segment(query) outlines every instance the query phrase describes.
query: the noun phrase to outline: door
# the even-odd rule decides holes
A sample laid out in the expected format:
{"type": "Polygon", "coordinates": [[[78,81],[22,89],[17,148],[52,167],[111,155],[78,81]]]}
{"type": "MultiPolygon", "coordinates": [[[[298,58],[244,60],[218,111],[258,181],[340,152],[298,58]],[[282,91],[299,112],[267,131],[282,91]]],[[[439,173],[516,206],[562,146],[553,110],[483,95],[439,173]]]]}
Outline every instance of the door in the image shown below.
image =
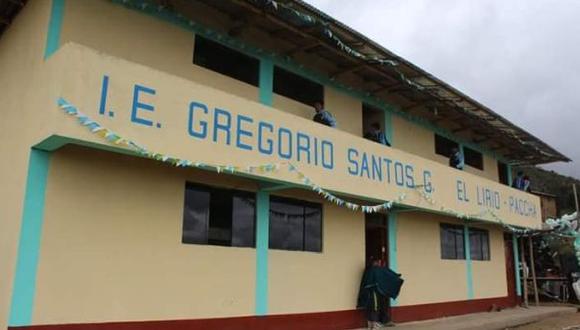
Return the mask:
{"type": "Polygon", "coordinates": [[[514,238],[512,234],[504,233],[504,246],[505,250],[506,272],[507,280],[508,298],[510,305],[514,306],[517,305],[517,295],[516,291],[515,270],[514,262],[513,243],[514,238]]]}
{"type": "Polygon", "coordinates": [[[375,213],[373,214],[365,214],[365,231],[366,253],[366,262],[368,263],[371,259],[376,260],[380,260],[382,266],[388,266],[388,252],[387,229],[387,218],[385,214],[375,213]]]}

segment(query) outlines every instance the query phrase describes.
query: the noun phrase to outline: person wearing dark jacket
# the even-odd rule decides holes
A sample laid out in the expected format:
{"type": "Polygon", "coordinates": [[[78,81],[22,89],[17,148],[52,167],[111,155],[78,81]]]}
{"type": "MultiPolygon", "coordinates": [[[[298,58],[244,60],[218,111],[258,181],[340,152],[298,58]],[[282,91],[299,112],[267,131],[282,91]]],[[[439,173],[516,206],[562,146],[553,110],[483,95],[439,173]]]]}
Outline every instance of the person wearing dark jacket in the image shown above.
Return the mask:
{"type": "Polygon", "coordinates": [[[364,308],[366,311],[366,315],[369,329],[376,329],[381,323],[387,326],[395,326],[389,319],[386,308],[387,306],[387,299],[391,298],[395,299],[398,295],[404,281],[401,279],[400,275],[385,267],[381,267],[379,260],[372,260],[370,264],[365,270],[361,282],[357,304],[357,308],[364,308]]]}
{"type": "Polygon", "coordinates": [[[387,140],[385,133],[382,131],[379,123],[376,122],[371,125],[372,130],[365,135],[365,138],[390,147],[391,143],[387,140]]]}

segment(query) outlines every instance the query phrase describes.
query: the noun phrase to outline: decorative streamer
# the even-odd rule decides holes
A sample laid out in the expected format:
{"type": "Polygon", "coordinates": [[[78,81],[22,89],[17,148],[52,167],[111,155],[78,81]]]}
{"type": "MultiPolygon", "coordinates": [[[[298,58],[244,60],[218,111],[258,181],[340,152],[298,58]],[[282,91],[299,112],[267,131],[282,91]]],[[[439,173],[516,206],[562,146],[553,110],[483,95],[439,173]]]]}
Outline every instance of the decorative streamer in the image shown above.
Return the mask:
{"type": "MultiPolygon", "coordinates": [[[[353,211],[361,211],[365,213],[375,213],[391,209],[396,204],[401,204],[407,197],[406,193],[401,193],[396,200],[386,202],[374,205],[363,205],[347,201],[325,190],[311,179],[294,164],[290,162],[271,163],[241,167],[232,165],[212,164],[188,160],[151,151],[131,140],[127,139],[94,121],[63,98],[59,98],[57,104],[67,114],[76,118],[78,122],[92,133],[112,144],[130,149],[144,157],[170,164],[177,167],[188,167],[208,169],[212,169],[219,173],[232,173],[265,174],[279,171],[283,167],[287,168],[289,172],[294,173],[302,183],[331,203],[348,208],[353,211]]],[[[505,223],[493,210],[486,208],[480,212],[472,214],[461,213],[441,205],[439,209],[442,213],[465,220],[482,219],[489,215],[507,230],[520,236],[527,236],[540,232],[533,229],[521,229],[505,223]]],[[[572,214],[559,219],[550,219],[545,223],[559,235],[576,238],[575,245],[579,259],[580,257],[580,235],[572,228],[571,221],[577,218],[577,214],[572,214]]],[[[430,194],[425,192],[422,185],[416,185],[415,190],[431,207],[436,208],[437,204],[430,194]]]]}
{"type": "MultiPolygon", "coordinates": [[[[239,166],[215,164],[208,164],[197,161],[192,161],[151,151],[135,142],[125,138],[107,128],[92,120],[63,98],[59,98],[57,103],[62,110],[67,114],[76,118],[80,124],[88,129],[94,134],[112,144],[131,149],[140,155],[145,157],[173,165],[177,167],[192,167],[197,168],[212,169],[219,173],[227,172],[233,174],[237,172],[241,172],[251,174],[262,174],[275,172],[279,171],[282,167],[286,167],[289,172],[295,173],[302,183],[331,203],[342,206],[354,211],[360,210],[365,213],[375,213],[392,208],[394,201],[389,201],[375,205],[362,205],[355,203],[349,202],[329,192],[318,185],[307,176],[295,165],[289,162],[271,163],[253,166],[239,167],[239,166]]],[[[402,192],[396,200],[396,203],[401,203],[407,196],[402,192]]]]}

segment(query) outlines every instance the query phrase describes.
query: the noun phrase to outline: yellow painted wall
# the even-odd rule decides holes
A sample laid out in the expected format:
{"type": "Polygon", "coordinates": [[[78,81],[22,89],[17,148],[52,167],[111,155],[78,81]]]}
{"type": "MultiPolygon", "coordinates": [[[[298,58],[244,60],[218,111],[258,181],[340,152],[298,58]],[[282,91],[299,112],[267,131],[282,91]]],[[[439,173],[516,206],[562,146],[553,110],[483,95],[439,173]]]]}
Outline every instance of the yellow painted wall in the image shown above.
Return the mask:
{"type": "Polygon", "coordinates": [[[470,227],[485,229],[489,231],[490,251],[490,260],[484,261],[472,260],[473,284],[474,294],[476,299],[492,298],[497,297],[503,297],[507,296],[507,284],[506,265],[503,232],[500,226],[477,224],[470,227]]]}
{"type": "Polygon", "coordinates": [[[310,119],[314,116],[315,113],[313,107],[294,100],[284,96],[277,94],[273,94],[273,107],[292,114],[299,117],[310,119]]]}
{"type": "MultiPolygon", "coordinates": [[[[258,100],[258,91],[256,87],[193,64],[194,34],[184,29],[162,21],[154,17],[116,5],[108,1],[98,0],[85,0],[81,1],[66,1],[65,16],[61,38],[62,44],[72,41],[85,45],[111,55],[119,57],[163,71],[189,80],[198,82],[253,100],[258,100]]],[[[191,95],[196,95],[194,90],[191,95]]]]}
{"type": "MultiPolygon", "coordinates": [[[[85,0],[81,2],[67,0],[61,40],[63,44],[70,41],[85,45],[95,49],[181,77],[207,85],[252,100],[258,100],[258,91],[256,87],[193,64],[194,35],[190,32],[147,15],[101,0],[85,0]]],[[[362,128],[362,117],[361,102],[331,88],[325,88],[325,100],[328,110],[334,114],[339,123],[339,129],[361,136],[362,128]]],[[[312,105],[306,105],[280,95],[275,95],[273,107],[306,118],[312,118],[314,114],[312,105]]]]}
{"type": "MultiPolygon", "coordinates": [[[[302,313],[345,310],[351,310],[356,308],[356,299],[365,262],[365,235],[364,214],[356,213],[332,204],[325,203],[323,210],[323,253],[270,250],[269,255],[269,288],[270,300],[269,313],[274,314],[302,313]]],[[[304,191],[287,194],[283,196],[305,198],[304,191]]],[[[320,202],[318,198],[309,197],[308,199],[320,202]]]]}
{"type": "Polygon", "coordinates": [[[445,164],[447,164],[447,160],[445,158],[435,154],[434,135],[432,131],[415,124],[397,115],[392,115],[393,137],[393,147],[416,155],[422,157],[445,164]]]}
{"type": "MultiPolygon", "coordinates": [[[[60,83],[58,95],[63,96],[92,118],[97,119],[106,127],[115,131],[154,151],[159,151],[181,158],[213,164],[233,164],[243,167],[270,162],[280,162],[284,160],[275,152],[270,155],[258,152],[256,144],[256,123],[258,119],[273,123],[274,127],[283,127],[315,137],[332,141],[335,167],[330,171],[304,159],[292,158],[304,173],[325,189],[382,200],[394,200],[404,195],[403,204],[439,211],[443,207],[470,214],[480,213],[481,209],[476,200],[476,187],[489,187],[501,194],[501,208],[495,213],[507,223],[531,227],[540,226],[539,201],[537,197],[466,172],[451,169],[446,165],[428,160],[393,148],[386,148],[378,144],[341,131],[313,123],[310,119],[300,118],[272,108],[156,70],[117,58],[101,55],[93,50],[68,42],[54,57],[55,67],[66,64],[60,83]],[[214,108],[227,109],[235,116],[239,114],[255,118],[254,124],[248,126],[254,133],[254,138],[246,138],[255,146],[251,151],[235,147],[236,125],[232,125],[232,142],[228,145],[222,137],[217,143],[211,138],[195,138],[188,133],[188,106],[191,101],[201,102],[208,105],[208,113],[197,111],[192,124],[200,126],[200,120],[212,121],[214,108]],[[434,188],[432,205],[412,187],[397,185],[394,178],[372,179],[370,175],[351,175],[348,170],[352,168],[348,149],[355,146],[359,152],[358,161],[359,165],[363,152],[369,155],[376,155],[412,165],[415,184],[422,186],[424,179],[423,171],[429,171],[434,188]],[[157,90],[155,96],[143,94],[143,101],[155,104],[156,112],[143,115],[163,124],[161,129],[131,123],[131,106],[134,83],[144,84],[157,90]],[[107,106],[116,109],[114,118],[98,115],[101,85],[104,72],[111,77],[107,106]],[[509,198],[521,199],[534,206],[538,212],[527,216],[513,212],[507,203],[509,198]],[[457,195],[457,181],[465,182],[469,196],[469,202],[460,201],[457,195]],[[191,91],[198,91],[194,97],[191,91]]],[[[53,133],[99,143],[105,143],[102,139],[82,128],[72,119],[67,119],[56,107],[46,115],[45,124],[53,133]]],[[[258,176],[301,184],[297,174],[283,169],[277,173],[263,173],[258,176]]],[[[489,213],[477,217],[492,221],[498,220],[489,213]]],[[[277,147],[277,134],[271,134],[277,147]]]]}
{"type": "MultiPolygon", "coordinates": [[[[405,281],[399,300],[399,306],[467,300],[467,266],[465,260],[446,260],[441,258],[440,224],[463,224],[454,218],[415,212],[397,214],[397,248],[398,272],[402,273],[405,281]]],[[[507,296],[507,281],[505,265],[505,254],[503,236],[503,232],[500,226],[494,225],[475,224],[469,227],[485,229],[489,231],[490,245],[490,260],[484,261],[472,260],[472,280],[475,299],[495,298],[507,296]]]]}
{"type": "MultiPolygon", "coordinates": [[[[82,2],[74,1],[66,2],[65,20],[63,26],[61,43],[73,41],[107,53],[212,87],[252,100],[258,100],[258,91],[256,87],[193,64],[194,35],[190,32],[147,15],[101,0],[86,0],[82,2]]],[[[393,116],[394,135],[395,147],[410,153],[446,164],[447,158],[434,154],[434,143],[433,132],[398,116],[393,116]]],[[[361,102],[329,87],[325,87],[326,108],[334,114],[338,122],[338,128],[358,136],[362,136],[362,115],[361,102]]],[[[314,113],[311,105],[306,105],[279,95],[275,95],[273,107],[306,118],[312,118],[314,113]]],[[[498,181],[497,166],[493,158],[485,156],[484,172],[467,166],[467,172],[498,181]]]]}
{"type": "MultiPolygon", "coordinates": [[[[49,178],[47,205],[39,270],[34,320],[36,324],[136,320],[223,317],[254,314],[255,249],[237,248],[181,244],[181,237],[184,185],[186,180],[255,191],[257,184],[228,176],[192,170],[180,170],[154,162],[78,148],[65,148],[54,155],[49,178]]],[[[270,312],[284,313],[355,309],[357,291],[364,262],[364,223],[362,215],[333,205],[324,204],[323,253],[270,250],[270,312]]],[[[280,194],[321,202],[316,195],[302,192],[280,194]]]]}
{"type": "Polygon", "coordinates": [[[199,171],[178,169],[152,161],[77,148],[66,148],[54,153],[49,176],[44,227],[37,285],[34,324],[87,322],[222,317],[254,314],[255,270],[255,249],[181,244],[185,181],[189,181],[247,190],[256,190],[256,184],[241,179],[199,171]]]}
{"type": "MultiPolygon", "coordinates": [[[[448,158],[435,153],[435,143],[434,132],[417,124],[411,122],[397,115],[393,115],[393,139],[395,148],[447,165],[448,163],[448,158]]],[[[473,167],[466,165],[465,171],[472,174],[486,178],[493,181],[498,182],[499,178],[497,160],[489,155],[483,154],[483,158],[484,164],[483,171],[473,167]]]]}
{"type": "Polygon", "coordinates": [[[398,213],[397,218],[397,250],[398,272],[402,274],[405,281],[398,300],[400,306],[467,300],[467,288],[466,265],[465,260],[441,260],[440,223],[447,223],[454,224],[460,222],[451,218],[415,212],[408,213],[398,213]]]}
{"type": "Polygon", "coordinates": [[[42,62],[50,5],[50,1],[31,1],[24,8],[0,38],[0,156],[0,225],[0,329],[6,329],[8,319],[21,221],[29,154],[37,130],[41,123],[34,121],[35,113],[26,110],[32,109],[35,98],[43,94],[47,90],[38,88],[41,84],[39,68],[42,62]]]}
{"type": "Polygon", "coordinates": [[[333,88],[327,87],[325,89],[325,106],[336,118],[338,127],[340,130],[345,131],[359,137],[363,136],[362,127],[362,103],[354,98],[343,93],[333,88]]]}

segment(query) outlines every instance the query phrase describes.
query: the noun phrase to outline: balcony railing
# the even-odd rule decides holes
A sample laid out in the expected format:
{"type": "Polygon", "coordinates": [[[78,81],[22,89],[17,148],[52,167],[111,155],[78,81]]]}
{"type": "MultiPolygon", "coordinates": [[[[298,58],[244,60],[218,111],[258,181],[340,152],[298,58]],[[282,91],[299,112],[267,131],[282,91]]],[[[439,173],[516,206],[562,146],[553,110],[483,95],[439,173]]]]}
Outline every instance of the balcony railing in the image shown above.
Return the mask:
{"type": "Polygon", "coordinates": [[[62,47],[46,64],[53,73],[46,83],[53,86],[49,102],[54,105],[44,119],[44,127],[51,127],[47,135],[56,135],[100,145],[107,144],[106,140],[90,132],[56,110],[56,99],[62,96],[88,117],[120,135],[156,152],[192,162],[233,168],[259,179],[301,186],[314,185],[332,193],[378,202],[393,201],[404,206],[462,217],[498,222],[525,227],[538,227],[541,222],[539,198],[472,174],[450,168],[442,164],[361,138],[227,93],[227,86],[218,90],[138,64],[109,56],[79,45],[69,43],[62,47]],[[260,165],[281,166],[277,171],[259,170],[247,173],[251,167],[260,165]]]}

